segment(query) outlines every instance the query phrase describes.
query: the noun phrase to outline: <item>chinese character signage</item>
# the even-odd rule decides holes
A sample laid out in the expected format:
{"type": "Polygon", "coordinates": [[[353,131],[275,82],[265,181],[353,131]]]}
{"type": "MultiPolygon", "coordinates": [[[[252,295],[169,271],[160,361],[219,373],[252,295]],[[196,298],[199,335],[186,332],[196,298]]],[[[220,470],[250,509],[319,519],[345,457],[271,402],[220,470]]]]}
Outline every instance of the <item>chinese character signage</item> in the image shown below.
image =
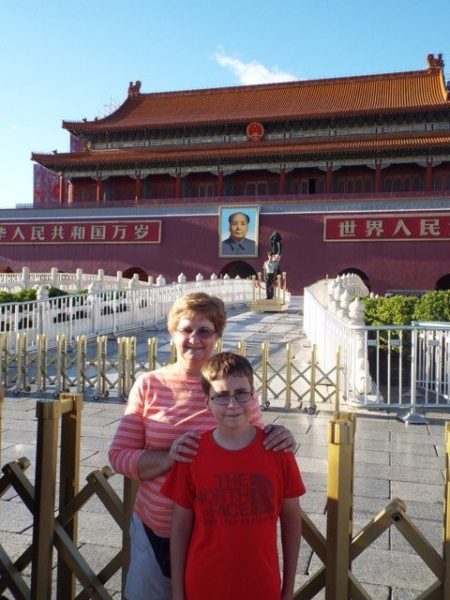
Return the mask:
{"type": "Polygon", "coordinates": [[[450,241],[450,214],[419,214],[411,215],[403,213],[396,215],[348,215],[324,217],[324,241],[329,242],[363,241],[367,242],[378,241],[450,241]]]}
{"type": "Polygon", "coordinates": [[[161,243],[161,220],[134,220],[132,221],[82,221],[60,222],[0,222],[0,244],[56,244],[60,243],[69,244],[114,244],[161,243]]]}

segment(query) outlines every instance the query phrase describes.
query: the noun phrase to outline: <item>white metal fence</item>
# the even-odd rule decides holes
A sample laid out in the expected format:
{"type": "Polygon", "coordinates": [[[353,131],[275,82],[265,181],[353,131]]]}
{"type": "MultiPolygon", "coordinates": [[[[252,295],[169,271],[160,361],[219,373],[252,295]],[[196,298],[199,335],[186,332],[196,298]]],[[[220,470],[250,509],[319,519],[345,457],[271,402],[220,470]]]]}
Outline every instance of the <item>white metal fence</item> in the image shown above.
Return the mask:
{"type": "Polygon", "coordinates": [[[225,304],[251,303],[254,298],[254,284],[252,280],[238,279],[217,279],[177,283],[161,286],[149,285],[132,289],[92,291],[86,294],[62,296],[30,302],[6,304],[0,304],[0,333],[7,333],[7,343],[11,352],[17,347],[18,334],[27,333],[30,346],[35,345],[37,336],[45,332],[49,345],[54,345],[58,335],[64,334],[70,344],[80,335],[91,337],[107,333],[116,333],[146,327],[155,326],[164,321],[172,304],[178,297],[193,291],[203,291],[221,297],[225,304]]]}
{"type": "Polygon", "coordinates": [[[320,281],[304,290],[304,330],[311,342],[316,344],[319,364],[326,370],[336,363],[336,357],[339,352],[339,362],[342,366],[342,383],[341,387],[343,398],[350,403],[377,408],[403,408],[414,414],[418,408],[448,408],[450,404],[450,323],[430,323],[414,322],[409,326],[392,326],[372,327],[364,325],[364,307],[357,297],[368,294],[363,288],[347,286],[349,280],[341,279],[338,283],[327,280],[320,281]]]}
{"type": "Polygon", "coordinates": [[[41,286],[51,286],[56,287],[65,291],[74,291],[81,290],[93,285],[98,289],[121,289],[132,286],[136,287],[153,283],[153,278],[149,277],[147,282],[140,282],[136,276],[131,279],[124,279],[120,270],[115,277],[106,275],[103,269],[98,269],[97,274],[85,274],[81,268],[76,269],[74,273],[59,272],[56,267],[50,269],[50,271],[45,273],[32,273],[28,267],[23,267],[21,273],[0,273],[0,291],[16,292],[24,289],[37,288],[41,286]]]}

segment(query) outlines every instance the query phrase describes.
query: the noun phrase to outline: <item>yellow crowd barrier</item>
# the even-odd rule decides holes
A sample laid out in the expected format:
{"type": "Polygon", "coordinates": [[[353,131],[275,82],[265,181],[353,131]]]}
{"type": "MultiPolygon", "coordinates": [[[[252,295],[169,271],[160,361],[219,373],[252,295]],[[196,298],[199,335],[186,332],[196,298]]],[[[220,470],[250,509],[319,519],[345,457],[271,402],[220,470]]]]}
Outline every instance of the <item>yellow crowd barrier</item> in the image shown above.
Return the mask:
{"type": "MultiPolygon", "coordinates": [[[[9,590],[18,600],[40,600],[53,597],[62,600],[97,598],[107,599],[111,597],[104,585],[121,569],[123,586],[129,555],[128,528],[134,500],[135,484],[125,478],[123,496],[119,496],[111,486],[110,479],[113,473],[109,467],[98,469],[89,474],[83,487],[79,484],[81,420],[83,401],[82,394],[63,393],[57,400],[37,400],[37,447],[35,485],[27,478],[26,471],[31,462],[25,457],[4,464],[0,481],[0,497],[12,487],[33,517],[33,541],[18,558],[13,559],[6,553],[0,538],[0,595],[9,590]],[[96,573],[77,547],[78,517],[85,504],[95,495],[121,530],[123,547],[96,573]],[[26,578],[27,567],[31,567],[31,585],[26,578]],[[58,560],[54,569],[54,554],[58,560]]],[[[370,596],[352,572],[352,562],[363,552],[388,528],[394,525],[436,577],[436,581],[416,599],[445,600],[450,597],[450,519],[449,515],[450,497],[450,423],[446,427],[446,459],[444,509],[444,538],[442,555],[437,552],[409,517],[405,503],[396,498],[355,534],[353,530],[353,493],[355,438],[357,419],[354,414],[337,411],[332,416],[328,428],[328,468],[326,533],[322,534],[309,516],[303,512],[303,538],[323,564],[295,593],[295,600],[309,600],[324,589],[326,600],[370,600],[370,596]]],[[[2,414],[2,404],[0,395],[0,427],[2,414]]]]}

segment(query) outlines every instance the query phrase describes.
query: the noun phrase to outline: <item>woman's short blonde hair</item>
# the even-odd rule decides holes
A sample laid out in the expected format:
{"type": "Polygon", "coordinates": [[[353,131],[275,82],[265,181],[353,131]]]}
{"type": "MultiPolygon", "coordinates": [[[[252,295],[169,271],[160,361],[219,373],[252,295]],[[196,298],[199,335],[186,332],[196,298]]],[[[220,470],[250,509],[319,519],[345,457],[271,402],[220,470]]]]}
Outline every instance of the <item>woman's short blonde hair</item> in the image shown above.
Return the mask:
{"type": "Polygon", "coordinates": [[[203,292],[193,292],[185,295],[175,301],[170,310],[168,316],[168,329],[171,334],[177,329],[180,319],[185,316],[190,318],[199,316],[210,320],[213,324],[218,337],[222,337],[226,322],[226,311],[224,303],[220,298],[209,295],[203,292]]]}

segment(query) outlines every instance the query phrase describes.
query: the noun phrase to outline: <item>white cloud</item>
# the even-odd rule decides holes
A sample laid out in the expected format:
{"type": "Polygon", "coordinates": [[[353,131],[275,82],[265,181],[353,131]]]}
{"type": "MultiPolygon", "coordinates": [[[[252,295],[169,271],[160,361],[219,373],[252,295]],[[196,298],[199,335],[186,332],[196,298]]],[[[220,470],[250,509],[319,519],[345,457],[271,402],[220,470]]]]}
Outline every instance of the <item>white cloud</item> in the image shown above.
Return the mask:
{"type": "Polygon", "coordinates": [[[221,66],[231,71],[235,76],[240,84],[247,85],[266,83],[275,83],[280,82],[293,81],[297,79],[296,75],[280,70],[277,65],[270,69],[265,66],[261,63],[257,61],[253,61],[246,63],[237,58],[225,54],[223,50],[219,49],[213,56],[214,60],[221,66]]]}

